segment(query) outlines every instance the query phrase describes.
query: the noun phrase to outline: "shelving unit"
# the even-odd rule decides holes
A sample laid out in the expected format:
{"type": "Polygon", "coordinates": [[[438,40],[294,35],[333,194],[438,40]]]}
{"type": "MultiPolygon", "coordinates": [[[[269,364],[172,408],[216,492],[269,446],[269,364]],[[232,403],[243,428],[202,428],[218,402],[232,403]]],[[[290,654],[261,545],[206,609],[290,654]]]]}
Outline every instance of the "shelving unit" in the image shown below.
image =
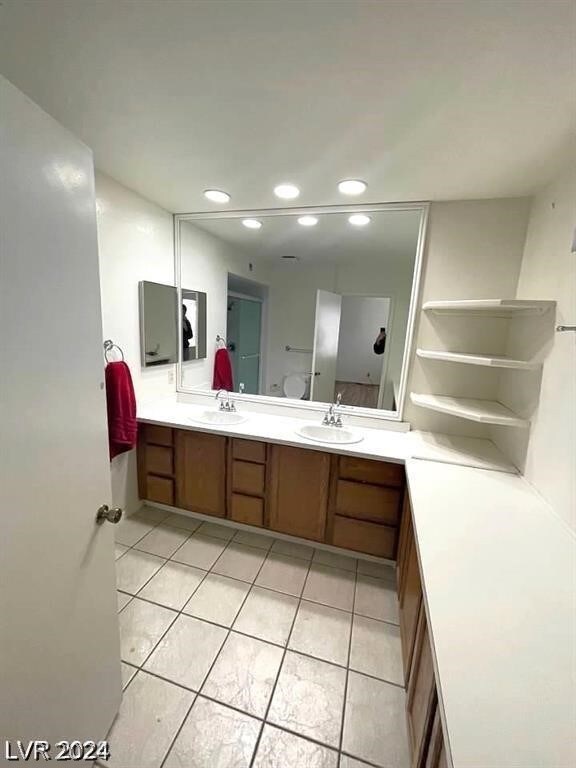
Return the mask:
{"type": "MultiPolygon", "coordinates": [[[[511,355],[478,353],[468,348],[477,331],[484,334],[482,346],[486,347],[486,331],[494,336],[494,347],[502,348],[502,334],[507,332],[503,326],[491,326],[465,325],[468,318],[477,318],[489,321],[495,318],[508,320],[528,317],[537,318],[554,309],[556,303],[552,301],[493,298],[487,299],[442,300],[425,302],[422,311],[437,315],[456,318],[458,325],[450,327],[450,346],[458,345],[462,351],[455,352],[439,349],[418,348],[416,354],[422,360],[480,366],[500,372],[501,377],[508,375],[506,371],[540,371],[543,364],[511,355]],[[458,330],[462,326],[460,342],[458,330]]],[[[529,419],[519,415],[496,399],[479,399],[460,396],[450,396],[437,391],[433,393],[415,392],[410,393],[411,402],[420,407],[479,423],[526,429],[530,424],[529,419]]],[[[437,369],[434,379],[436,390],[454,389],[452,370],[445,376],[437,369]]],[[[498,380],[494,378],[494,389],[484,390],[488,396],[497,397],[498,380]]],[[[441,332],[441,323],[436,323],[436,338],[441,332]]],[[[518,338],[520,327],[516,325],[514,338],[518,338]]],[[[469,376],[461,380],[471,382],[473,378],[469,376]]],[[[527,379],[533,387],[534,382],[527,379]]]]}
{"type": "Polygon", "coordinates": [[[464,364],[497,368],[502,368],[520,370],[537,370],[541,367],[541,363],[509,358],[504,356],[495,356],[435,350],[419,349],[416,354],[421,358],[445,362],[460,363],[464,364]]]}
{"type": "Polygon", "coordinates": [[[489,315],[495,317],[510,318],[516,316],[539,315],[543,314],[555,306],[555,301],[549,301],[505,299],[477,299],[473,300],[462,300],[430,301],[423,304],[423,310],[439,314],[489,315]]]}
{"type": "Polygon", "coordinates": [[[518,416],[512,411],[497,401],[482,400],[478,399],[427,394],[411,393],[410,397],[414,404],[428,409],[480,423],[522,428],[527,428],[531,422],[518,416]]]}

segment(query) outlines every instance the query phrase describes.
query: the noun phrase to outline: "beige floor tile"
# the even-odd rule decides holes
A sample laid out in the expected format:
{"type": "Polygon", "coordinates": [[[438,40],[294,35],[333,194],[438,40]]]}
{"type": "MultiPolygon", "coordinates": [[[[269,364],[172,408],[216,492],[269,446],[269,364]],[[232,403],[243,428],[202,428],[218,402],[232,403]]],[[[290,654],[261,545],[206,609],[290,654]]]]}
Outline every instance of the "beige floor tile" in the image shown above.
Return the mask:
{"type": "Polygon", "coordinates": [[[108,736],[110,747],[111,759],[101,764],[114,768],[159,768],[194,699],[194,693],[139,671],[124,693],[119,713],[108,736]]]}
{"type": "Polygon", "coordinates": [[[405,693],[401,688],[351,671],[349,675],[345,711],[342,749],[347,753],[385,768],[407,768],[410,764],[405,709],[405,693]]]}
{"type": "Polygon", "coordinates": [[[227,541],[231,540],[236,532],[236,529],[229,526],[225,526],[210,522],[202,522],[200,526],[197,530],[197,534],[205,536],[209,536],[227,541]]]}
{"type": "Polygon", "coordinates": [[[192,517],[176,513],[172,513],[162,522],[167,525],[184,529],[193,532],[197,530],[201,524],[202,521],[192,517]]]}
{"type": "Polygon", "coordinates": [[[180,615],[166,634],[146,663],[145,669],[186,687],[198,691],[202,684],[227,635],[227,630],[185,615],[180,615]]]}
{"type": "Polygon", "coordinates": [[[249,582],[253,582],[256,577],[263,562],[266,557],[266,553],[260,549],[239,544],[232,542],[222,554],[213,567],[213,571],[216,573],[249,582]]]}
{"type": "Polygon", "coordinates": [[[354,596],[355,575],[347,571],[313,563],[310,569],[303,594],[304,599],[320,603],[343,610],[352,611],[354,596]]]}
{"type": "Polygon", "coordinates": [[[118,611],[119,612],[129,603],[133,596],[119,591],[117,591],[117,595],[118,611]]]}
{"type": "Polygon", "coordinates": [[[358,575],[357,580],[354,612],[367,617],[392,622],[398,624],[399,620],[398,603],[396,589],[392,583],[385,580],[363,575],[358,575]]]}
{"type": "Polygon", "coordinates": [[[273,544],[274,540],[271,536],[267,536],[249,531],[242,530],[238,530],[234,538],[234,542],[266,550],[269,550],[273,544]]]}
{"type": "Polygon", "coordinates": [[[336,664],[347,665],[352,614],[340,610],[311,602],[302,601],[298,613],[290,639],[289,648],[336,664]]]}
{"type": "Polygon", "coordinates": [[[272,546],[271,551],[275,553],[303,559],[309,561],[311,560],[314,552],[314,549],[310,546],[294,542],[279,539],[274,542],[272,546]]]}
{"type": "Polygon", "coordinates": [[[164,768],[249,768],[261,724],[254,718],[198,696],[164,764],[164,768]]]}
{"type": "Polygon", "coordinates": [[[184,613],[229,627],[233,623],[250,588],[250,584],[213,573],[210,573],[187,603],[184,609],[184,613]]]}
{"type": "Polygon", "coordinates": [[[399,626],[360,616],[355,614],[353,623],[350,664],[351,669],[400,685],[404,684],[401,644],[399,626]]]}
{"type": "Polygon", "coordinates": [[[342,718],[346,673],[344,669],[319,660],[310,658],[288,651],[285,657],[271,704],[268,719],[271,723],[279,725],[330,746],[338,747],[342,718]]]}
{"type": "Polygon", "coordinates": [[[337,768],[338,762],[338,753],[332,750],[277,728],[266,723],[261,737],[253,768],[337,768]]]}
{"type": "Polygon", "coordinates": [[[116,563],[117,587],[120,590],[132,594],[136,594],[146,583],[162,566],[166,561],[162,558],[132,549],[123,555],[116,563]]]}
{"type": "Polygon", "coordinates": [[[346,755],[341,754],[339,768],[372,768],[368,764],[346,755]]]}
{"type": "Polygon", "coordinates": [[[316,563],[352,572],[355,572],[357,567],[357,561],[354,557],[333,552],[326,550],[318,549],[314,551],[313,563],[316,563]]]}
{"type": "Polygon", "coordinates": [[[234,625],[234,629],[266,641],[286,645],[298,603],[297,598],[255,586],[251,591],[238,616],[234,625]]]}
{"type": "Polygon", "coordinates": [[[160,524],[151,531],[135,545],[136,549],[166,558],[171,557],[174,553],[186,540],[191,535],[190,532],[180,528],[160,524]]]}
{"type": "Polygon", "coordinates": [[[115,543],[115,560],[118,560],[124,553],[128,551],[129,547],[125,545],[117,543],[115,543]]]}
{"type": "Polygon", "coordinates": [[[396,583],[396,570],[394,566],[382,563],[376,563],[376,562],[359,559],[358,562],[358,573],[376,578],[387,580],[385,581],[396,583]]]}
{"type": "Polygon", "coordinates": [[[132,516],[123,518],[114,528],[115,542],[131,547],[136,543],[144,536],[152,530],[154,524],[132,516]]]}
{"type": "Polygon", "coordinates": [[[145,505],[136,513],[135,517],[142,520],[156,524],[165,520],[171,513],[159,508],[145,505]]]}
{"type": "Polygon", "coordinates": [[[176,610],[181,610],[206,575],[206,571],[174,561],[168,561],[154,576],[139,593],[140,597],[176,610]]]}
{"type": "Polygon", "coordinates": [[[143,663],[177,615],[174,611],[134,598],[119,615],[119,622],[122,660],[137,666],[143,663]]]}
{"type": "Polygon", "coordinates": [[[180,547],[172,557],[173,560],[206,570],[210,570],[225,548],[227,543],[222,540],[211,537],[207,537],[194,534],[180,547]]]}
{"type": "Polygon", "coordinates": [[[202,689],[203,694],[258,717],[264,716],[282,659],[283,650],[276,646],[232,632],[228,638],[202,689]]]}
{"type": "Polygon", "coordinates": [[[121,662],[122,688],[125,689],[130,681],[136,673],[138,671],[137,668],[125,663],[126,662],[121,662]]]}
{"type": "Polygon", "coordinates": [[[299,597],[302,592],[309,566],[308,562],[301,559],[293,558],[282,555],[270,553],[261,570],[256,580],[256,585],[293,595],[299,597]]]}

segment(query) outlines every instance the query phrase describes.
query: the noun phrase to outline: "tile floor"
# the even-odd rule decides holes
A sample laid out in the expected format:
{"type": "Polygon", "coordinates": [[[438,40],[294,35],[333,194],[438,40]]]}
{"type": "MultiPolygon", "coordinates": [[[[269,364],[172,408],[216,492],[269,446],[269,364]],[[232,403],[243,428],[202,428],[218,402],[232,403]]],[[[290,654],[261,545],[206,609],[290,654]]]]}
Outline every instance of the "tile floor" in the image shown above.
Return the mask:
{"type": "Polygon", "coordinates": [[[124,694],[120,712],[109,734],[111,759],[104,764],[118,768],[388,768],[407,768],[409,763],[394,569],[385,566],[212,523],[204,523],[150,507],[118,525],[116,535],[118,600],[124,694]]]}

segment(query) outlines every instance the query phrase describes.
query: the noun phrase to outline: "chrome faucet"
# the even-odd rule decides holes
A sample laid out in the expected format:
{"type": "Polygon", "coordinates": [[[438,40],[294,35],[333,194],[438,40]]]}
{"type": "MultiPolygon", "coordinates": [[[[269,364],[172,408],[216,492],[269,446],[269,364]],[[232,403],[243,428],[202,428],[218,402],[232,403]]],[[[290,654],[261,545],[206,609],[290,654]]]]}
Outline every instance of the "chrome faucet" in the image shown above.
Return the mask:
{"type": "Polygon", "coordinates": [[[219,389],[215,396],[216,402],[220,401],[219,411],[235,412],[236,408],[234,403],[228,391],[224,389],[219,389]],[[226,397],[226,401],[219,400],[221,393],[225,393],[226,397]]]}
{"type": "Polygon", "coordinates": [[[338,393],[336,400],[334,404],[330,404],[321,424],[330,426],[341,427],[343,426],[341,416],[338,409],[340,408],[341,404],[341,393],[338,393]]]}

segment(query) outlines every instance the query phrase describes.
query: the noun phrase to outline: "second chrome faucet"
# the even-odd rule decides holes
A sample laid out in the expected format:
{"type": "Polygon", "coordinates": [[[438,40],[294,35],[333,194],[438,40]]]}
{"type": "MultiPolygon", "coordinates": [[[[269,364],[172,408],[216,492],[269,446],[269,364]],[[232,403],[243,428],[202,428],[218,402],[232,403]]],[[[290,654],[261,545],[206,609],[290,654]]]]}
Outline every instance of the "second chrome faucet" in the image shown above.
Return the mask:
{"type": "Polygon", "coordinates": [[[323,425],[339,427],[343,426],[341,417],[339,410],[341,403],[341,393],[338,393],[334,404],[330,404],[322,422],[323,425]]]}

